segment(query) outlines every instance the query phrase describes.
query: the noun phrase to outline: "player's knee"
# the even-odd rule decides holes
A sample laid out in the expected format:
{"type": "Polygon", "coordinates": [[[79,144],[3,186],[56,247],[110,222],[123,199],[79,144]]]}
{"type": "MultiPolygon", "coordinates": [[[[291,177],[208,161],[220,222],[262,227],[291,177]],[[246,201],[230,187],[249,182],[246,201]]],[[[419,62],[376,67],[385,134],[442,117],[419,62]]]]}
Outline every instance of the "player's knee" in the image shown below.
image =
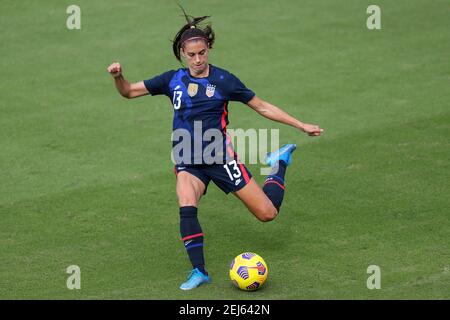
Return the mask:
{"type": "Polygon", "coordinates": [[[178,199],[179,205],[180,207],[189,206],[197,206],[197,199],[196,201],[195,197],[183,196],[179,196],[178,199]]]}
{"type": "Polygon", "coordinates": [[[266,206],[262,208],[260,208],[258,213],[257,216],[258,219],[263,222],[269,222],[273,220],[277,217],[278,212],[276,208],[273,206],[266,206]]]}

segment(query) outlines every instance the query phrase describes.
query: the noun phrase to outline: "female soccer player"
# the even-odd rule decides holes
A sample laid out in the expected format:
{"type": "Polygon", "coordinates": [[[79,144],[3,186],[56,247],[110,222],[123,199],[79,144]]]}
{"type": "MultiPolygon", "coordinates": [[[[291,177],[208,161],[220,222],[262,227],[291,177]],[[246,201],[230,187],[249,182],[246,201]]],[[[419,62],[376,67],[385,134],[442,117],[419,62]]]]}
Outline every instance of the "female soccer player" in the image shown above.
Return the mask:
{"type": "Polygon", "coordinates": [[[184,290],[190,290],[210,281],[210,277],[206,271],[203,250],[203,233],[197,217],[197,210],[200,199],[206,192],[207,186],[211,180],[227,194],[231,192],[240,199],[256,218],[264,222],[273,220],[279,212],[285,190],[284,179],[286,168],[291,162],[291,154],[296,148],[296,144],[288,144],[267,156],[266,161],[272,168],[272,172],[267,178],[262,188],[257,184],[245,166],[239,161],[226,132],[228,121],[228,101],[240,101],[268,119],[292,126],[311,136],[319,136],[323,131],[319,126],[304,123],[286,113],[279,108],[259,98],[235,76],[227,71],[208,63],[208,54],[214,43],[215,35],[210,25],[202,27],[198,24],[209,16],[194,18],[185,14],[187,22],[176,35],[173,42],[173,53],[180,63],[183,57],[188,67],[169,71],[150,79],[134,83],[129,82],[124,78],[120,63],[113,63],[107,69],[114,79],[117,90],[122,96],[130,99],[150,94],[155,95],[163,94],[170,97],[174,111],[174,119],[173,124],[174,136],[183,136],[182,141],[173,139],[173,157],[175,161],[176,185],[180,217],[180,233],[193,268],[188,280],[179,287],[184,290]],[[220,133],[219,148],[211,152],[214,162],[204,157],[208,146],[207,141],[200,141],[200,148],[194,148],[198,142],[193,137],[203,137],[206,132],[220,133]],[[200,130],[200,135],[195,135],[195,130],[200,130]]]}

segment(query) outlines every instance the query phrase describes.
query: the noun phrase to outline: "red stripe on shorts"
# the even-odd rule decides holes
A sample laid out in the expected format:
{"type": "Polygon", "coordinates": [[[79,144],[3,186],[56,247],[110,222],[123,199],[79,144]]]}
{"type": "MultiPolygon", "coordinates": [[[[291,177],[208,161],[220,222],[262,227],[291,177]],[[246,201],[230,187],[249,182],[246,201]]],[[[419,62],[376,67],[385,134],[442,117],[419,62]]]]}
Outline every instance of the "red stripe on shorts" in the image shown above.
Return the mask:
{"type": "Polygon", "coordinates": [[[248,183],[250,179],[249,180],[249,176],[246,170],[244,165],[243,164],[239,162],[239,166],[241,170],[241,171],[243,174],[245,182],[248,183]]]}

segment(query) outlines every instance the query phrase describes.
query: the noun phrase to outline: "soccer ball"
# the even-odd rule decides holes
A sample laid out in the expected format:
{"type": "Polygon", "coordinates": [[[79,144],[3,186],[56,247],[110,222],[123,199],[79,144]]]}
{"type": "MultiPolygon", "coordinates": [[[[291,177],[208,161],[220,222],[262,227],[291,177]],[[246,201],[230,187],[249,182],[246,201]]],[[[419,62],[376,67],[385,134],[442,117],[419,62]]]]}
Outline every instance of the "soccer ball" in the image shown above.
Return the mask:
{"type": "Polygon", "coordinates": [[[235,257],[231,263],[229,272],[230,278],[235,286],[242,290],[247,291],[253,291],[259,289],[265,282],[267,278],[268,274],[268,269],[266,264],[264,260],[258,255],[254,253],[250,252],[239,254],[239,255],[235,257]]]}

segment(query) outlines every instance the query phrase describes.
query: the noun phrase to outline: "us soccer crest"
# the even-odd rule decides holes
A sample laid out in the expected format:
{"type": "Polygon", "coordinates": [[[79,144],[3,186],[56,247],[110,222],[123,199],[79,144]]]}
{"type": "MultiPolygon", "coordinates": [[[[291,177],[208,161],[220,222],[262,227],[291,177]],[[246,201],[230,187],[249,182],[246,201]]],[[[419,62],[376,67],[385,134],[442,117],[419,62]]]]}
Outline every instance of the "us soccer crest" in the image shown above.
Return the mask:
{"type": "Polygon", "coordinates": [[[210,98],[213,96],[214,96],[215,91],[215,87],[217,86],[209,84],[208,83],[206,90],[206,96],[210,98]]]}
{"type": "Polygon", "coordinates": [[[198,89],[198,84],[194,83],[189,83],[188,88],[188,94],[190,97],[194,97],[197,93],[198,89]]]}

